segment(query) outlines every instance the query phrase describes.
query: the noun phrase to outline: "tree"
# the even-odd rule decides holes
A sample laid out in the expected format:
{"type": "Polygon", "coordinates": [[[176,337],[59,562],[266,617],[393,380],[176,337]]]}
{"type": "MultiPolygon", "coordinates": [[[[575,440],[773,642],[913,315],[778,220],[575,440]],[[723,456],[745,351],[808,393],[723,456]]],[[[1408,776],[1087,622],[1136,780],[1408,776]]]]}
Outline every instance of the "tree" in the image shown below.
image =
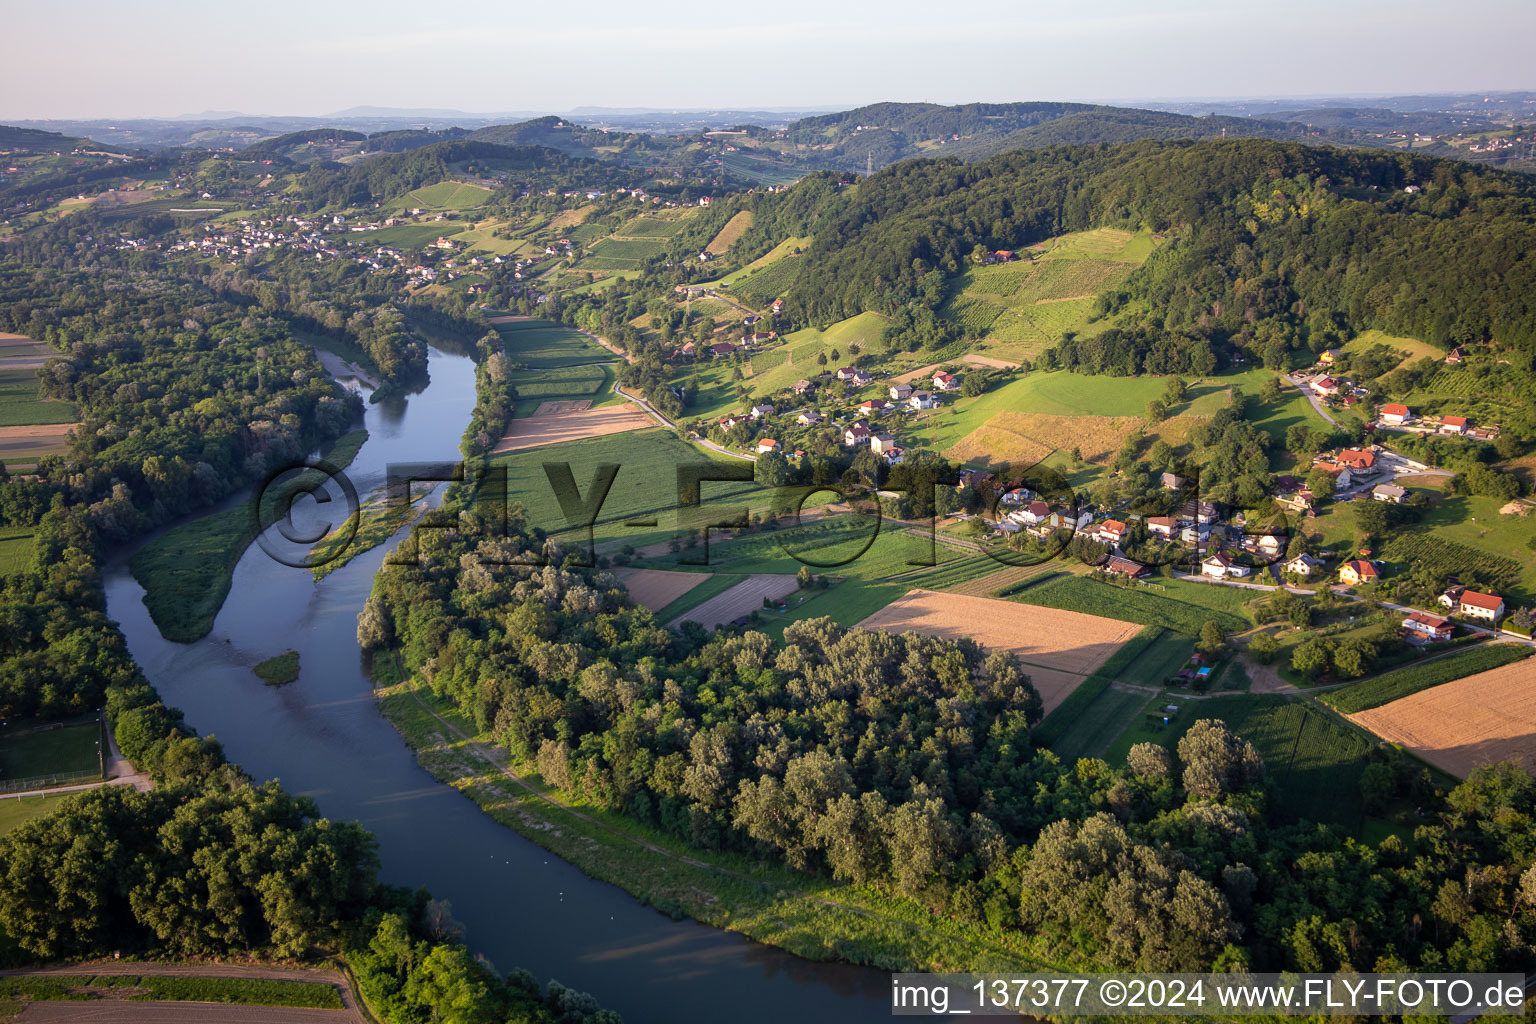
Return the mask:
{"type": "Polygon", "coordinates": [[[1178,743],[1178,757],[1184,767],[1183,786],[1192,797],[1218,800],[1233,793],[1253,788],[1261,784],[1264,776],[1264,763],[1252,744],[1232,734],[1223,721],[1203,719],[1196,722],[1178,743]]]}
{"type": "Polygon", "coordinates": [[[755,467],[755,475],[757,483],[767,488],[778,488],[787,483],[790,475],[789,465],[785,456],[777,451],[770,451],[759,455],[755,467]]]}
{"type": "Polygon", "coordinates": [[[1158,423],[1165,419],[1168,411],[1167,406],[1162,400],[1154,399],[1147,403],[1146,410],[1146,418],[1149,423],[1158,423]]]}
{"type": "MultiPolygon", "coordinates": [[[[1329,661],[1329,645],[1320,638],[1314,638],[1299,645],[1292,651],[1291,660],[1292,669],[1310,678],[1316,678],[1327,668],[1329,661]]],[[[1310,613],[1310,606],[1301,605],[1307,608],[1310,613]]]]}
{"type": "Polygon", "coordinates": [[[1216,620],[1208,620],[1202,624],[1198,646],[1201,652],[1209,656],[1216,656],[1224,650],[1226,645],[1226,633],[1216,620]]]}
{"type": "Polygon", "coordinates": [[[1335,476],[1322,467],[1315,467],[1309,473],[1306,479],[1306,483],[1308,488],[1318,500],[1325,500],[1331,497],[1334,493],[1337,481],[1335,476]]]}
{"type": "Polygon", "coordinates": [[[1267,632],[1255,634],[1249,643],[1249,652],[1262,664],[1268,665],[1272,663],[1279,649],[1279,643],[1273,635],[1267,632]]]}
{"type": "Polygon", "coordinates": [[[1134,744],[1128,753],[1127,764],[1138,777],[1151,781],[1162,781],[1172,778],[1172,760],[1169,751],[1163,746],[1148,742],[1134,744]]]}

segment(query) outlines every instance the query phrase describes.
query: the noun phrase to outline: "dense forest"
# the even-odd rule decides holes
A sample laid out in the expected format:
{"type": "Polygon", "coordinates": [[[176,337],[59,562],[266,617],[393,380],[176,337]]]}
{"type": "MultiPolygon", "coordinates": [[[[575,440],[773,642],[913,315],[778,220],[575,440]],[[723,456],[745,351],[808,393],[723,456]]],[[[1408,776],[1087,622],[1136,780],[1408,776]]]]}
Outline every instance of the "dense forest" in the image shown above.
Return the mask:
{"type": "Polygon", "coordinates": [[[358,622],[364,649],[398,649],[411,669],[548,781],[710,850],[739,850],[842,880],[879,885],[980,925],[1047,935],[1061,962],[1157,970],[1250,966],[1259,969],[1488,969],[1525,963],[1536,931],[1535,783],[1519,768],[1482,770],[1441,801],[1427,775],[1404,758],[1378,754],[1369,770],[1378,791],[1424,802],[1434,810],[1416,832],[1416,856],[1397,838],[1366,846],[1330,828],[1273,811],[1260,756],[1220,722],[1201,722],[1173,749],[1140,744],[1124,766],[1089,759],[1069,766],[1031,743],[1041,704],[1024,667],[1006,653],[986,654],[972,642],[844,629],[825,619],[789,624],[780,645],[758,632],[667,631],[605,572],[576,569],[557,545],[517,522],[505,539],[492,540],[470,484],[448,499],[465,516],[462,536],[423,536],[421,566],[386,569],[358,622]]]}
{"type": "Polygon", "coordinates": [[[1536,186],[1526,177],[1453,162],[1374,152],[1319,149],[1262,140],[1045,149],[1010,153],[972,164],[951,160],[910,161],[882,171],[810,209],[800,209],[793,192],[763,201],[783,207],[794,233],[816,236],[787,295],[790,314],[824,324],[871,308],[894,316],[906,308],[924,316],[978,247],[1019,249],[1062,233],[1106,226],[1149,229],[1170,239],[1102,306],[1101,316],[1124,314],[1128,332],[1064,346],[1057,353],[1062,364],[1091,372],[1194,371],[1195,350],[1231,342],[1270,362],[1292,348],[1320,351],[1348,332],[1377,328],[1443,345],[1494,338],[1528,354],[1536,351],[1536,269],[1522,256],[1536,245],[1536,186]]]}

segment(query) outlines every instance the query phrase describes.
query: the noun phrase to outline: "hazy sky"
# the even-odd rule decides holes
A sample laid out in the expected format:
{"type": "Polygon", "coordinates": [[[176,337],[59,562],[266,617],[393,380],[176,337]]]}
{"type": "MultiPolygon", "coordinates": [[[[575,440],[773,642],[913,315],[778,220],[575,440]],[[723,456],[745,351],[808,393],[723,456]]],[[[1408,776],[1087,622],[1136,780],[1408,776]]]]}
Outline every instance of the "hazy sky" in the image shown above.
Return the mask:
{"type": "Polygon", "coordinates": [[[1536,2],[1522,0],[1300,0],[1263,4],[1234,0],[1102,0],[1071,2],[776,0],[749,3],[595,2],[279,0],[237,4],[192,0],[81,0],[61,7],[6,0],[0,18],[7,35],[0,118],[168,116],[212,110],[316,116],[359,105],[453,108],[473,112],[568,109],[579,105],[687,107],[850,106],[874,101],[1081,100],[1475,91],[1536,88],[1529,49],[1536,32],[1536,2]]]}

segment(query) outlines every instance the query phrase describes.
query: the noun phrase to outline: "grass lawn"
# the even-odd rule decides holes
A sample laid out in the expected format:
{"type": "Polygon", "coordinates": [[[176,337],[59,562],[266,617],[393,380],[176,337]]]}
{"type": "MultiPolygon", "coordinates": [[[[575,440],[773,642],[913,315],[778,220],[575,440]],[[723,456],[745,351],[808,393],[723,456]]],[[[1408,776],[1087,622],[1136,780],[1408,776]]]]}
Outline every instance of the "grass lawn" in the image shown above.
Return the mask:
{"type": "Polygon", "coordinates": [[[1364,332],[1344,345],[1342,350],[1351,354],[1365,351],[1377,345],[1383,345],[1401,352],[1403,357],[1398,366],[1427,357],[1442,361],[1446,351],[1413,338],[1392,336],[1382,331],[1373,329],[1364,332]]]}
{"type": "MultiPolygon", "coordinates": [[[[233,570],[258,532],[254,498],[227,509],[205,515],[175,527],[143,545],[130,560],[130,570],[145,591],[144,602],[164,638],[188,644],[207,634],[228,593],[233,570]]],[[[357,430],[341,437],[330,449],[325,459],[338,469],[349,464],[368,437],[366,430],[357,430]]],[[[287,487],[273,489],[265,518],[271,520],[284,503],[283,493],[296,493],[304,477],[295,473],[287,487]]]]}
{"type": "Polygon", "coordinates": [[[30,563],[33,556],[34,527],[0,527],[0,577],[23,571],[30,563]]]}
{"type": "Polygon", "coordinates": [[[530,320],[495,325],[503,340],[508,358],[513,362],[535,369],[543,369],[591,363],[612,362],[613,354],[577,331],[548,321],[530,320]]]}
{"type": "Polygon", "coordinates": [[[1536,561],[1526,543],[1536,534],[1536,517],[1499,514],[1498,510],[1504,503],[1495,498],[1459,495],[1436,495],[1420,522],[1404,529],[1404,537],[1416,534],[1430,535],[1437,540],[1459,544],[1487,554],[1516,560],[1521,568],[1518,593],[1504,595],[1515,603],[1526,604],[1536,599],[1536,561]]]}
{"type": "Polygon", "coordinates": [[[1062,576],[1022,591],[1010,598],[1019,602],[1071,610],[1150,625],[1157,625],[1191,636],[1197,636],[1205,621],[1216,620],[1230,633],[1246,629],[1252,624],[1242,606],[1251,596],[1238,589],[1169,580],[1128,588],[1078,576],[1062,576]]]}
{"type": "Polygon", "coordinates": [[[0,729],[0,779],[15,780],[49,775],[93,771],[99,768],[98,744],[102,737],[101,727],[93,714],[82,720],[78,718],[64,725],[29,725],[12,723],[0,729]]]}
{"type": "Polygon", "coordinates": [[[1186,663],[1194,650],[1194,639],[1190,636],[1171,630],[1163,630],[1157,638],[1129,665],[1118,673],[1117,678],[1123,681],[1146,686],[1160,686],[1186,663]]]}
{"type": "Polygon", "coordinates": [[[60,803],[73,794],[56,794],[21,798],[9,797],[0,797],[0,835],[6,834],[24,822],[51,812],[57,808],[60,803]]]}
{"type": "Polygon", "coordinates": [[[613,364],[583,364],[574,366],[514,372],[509,379],[510,386],[515,388],[514,417],[521,418],[534,415],[544,401],[591,400],[593,408],[619,399],[611,391],[616,376],[613,364]]]}

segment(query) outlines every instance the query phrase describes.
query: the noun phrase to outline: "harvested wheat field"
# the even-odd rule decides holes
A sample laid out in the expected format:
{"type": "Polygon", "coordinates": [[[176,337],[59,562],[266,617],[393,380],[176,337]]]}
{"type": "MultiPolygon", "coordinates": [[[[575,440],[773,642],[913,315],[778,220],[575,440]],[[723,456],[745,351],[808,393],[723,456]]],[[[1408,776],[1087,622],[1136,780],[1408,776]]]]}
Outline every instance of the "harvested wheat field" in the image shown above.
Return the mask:
{"type": "Polygon", "coordinates": [[[708,578],[709,574],[648,569],[617,569],[615,574],[628,590],[631,597],[636,603],[653,611],[658,611],[697,586],[708,578]]]}
{"type": "Polygon", "coordinates": [[[896,384],[907,383],[915,385],[918,380],[925,378],[930,379],[942,364],[935,363],[915,369],[891,378],[891,383],[896,384]]]}
{"type": "Polygon", "coordinates": [[[61,454],[67,451],[69,434],[75,429],[76,423],[0,427],[0,461],[10,461],[18,463],[33,462],[47,454],[61,454]]]}
{"type": "Polygon", "coordinates": [[[493,455],[546,445],[656,426],[656,421],[636,406],[629,403],[559,411],[546,411],[547,405],[563,406],[583,404],[579,402],[545,402],[533,416],[512,420],[507,433],[495,448],[493,455]]]}
{"type": "Polygon", "coordinates": [[[0,332],[0,369],[12,370],[21,369],[39,369],[50,359],[59,357],[60,353],[47,344],[21,335],[0,332]]]}
{"type": "Polygon", "coordinates": [[[1476,767],[1507,759],[1521,760],[1528,769],[1536,769],[1536,659],[1529,659],[1427,689],[1379,707],[1349,715],[1351,720],[1390,742],[1401,744],[1418,756],[1463,779],[1476,767]]]}
{"type": "Polygon", "coordinates": [[[910,631],[951,638],[970,637],[987,648],[1011,651],[1020,657],[1040,694],[1047,713],[1059,705],[1076,686],[1140,629],[1140,625],[1081,613],[1021,604],[1002,600],[918,589],[911,592],[857,624],[861,628],[900,632],[910,631]]]}
{"type": "Polygon", "coordinates": [[[963,358],[963,362],[970,365],[986,368],[1001,369],[1011,369],[1019,367],[1021,363],[973,354],[966,354],[963,358]]]}
{"type": "Polygon", "coordinates": [[[1074,416],[1004,411],[990,418],[983,425],[961,439],[944,454],[963,462],[986,457],[993,461],[1036,463],[1057,450],[1069,451],[1076,446],[1087,461],[1099,462],[1112,458],[1126,438],[1144,425],[1142,417],[1074,416]]]}

